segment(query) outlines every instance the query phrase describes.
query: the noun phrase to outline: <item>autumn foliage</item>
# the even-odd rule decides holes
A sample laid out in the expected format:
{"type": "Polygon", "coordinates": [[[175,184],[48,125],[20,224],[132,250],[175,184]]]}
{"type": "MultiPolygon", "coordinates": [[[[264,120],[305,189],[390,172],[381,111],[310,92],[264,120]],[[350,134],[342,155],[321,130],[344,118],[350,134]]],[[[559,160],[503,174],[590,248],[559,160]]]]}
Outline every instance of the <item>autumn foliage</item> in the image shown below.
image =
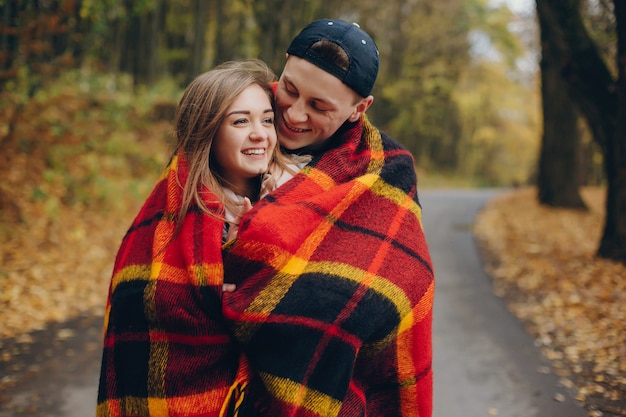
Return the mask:
{"type": "Polygon", "coordinates": [[[525,325],[546,357],[551,360],[555,372],[562,377],[561,383],[574,391],[576,398],[588,407],[591,416],[625,416],[626,410],[626,265],[594,256],[603,227],[605,189],[585,188],[582,194],[586,204],[591,208],[587,211],[549,208],[538,205],[535,188],[527,188],[507,194],[491,202],[477,218],[474,231],[484,250],[487,269],[494,281],[494,292],[506,300],[510,309],[525,325]]]}
{"type": "Polygon", "coordinates": [[[19,94],[4,91],[0,96],[0,227],[0,340],[43,328],[50,321],[60,321],[85,313],[101,314],[115,251],[127,227],[167,161],[172,146],[170,122],[155,116],[153,109],[166,105],[155,106],[153,100],[96,87],[107,82],[93,80],[88,88],[69,75],[67,79],[25,101],[19,94]]]}

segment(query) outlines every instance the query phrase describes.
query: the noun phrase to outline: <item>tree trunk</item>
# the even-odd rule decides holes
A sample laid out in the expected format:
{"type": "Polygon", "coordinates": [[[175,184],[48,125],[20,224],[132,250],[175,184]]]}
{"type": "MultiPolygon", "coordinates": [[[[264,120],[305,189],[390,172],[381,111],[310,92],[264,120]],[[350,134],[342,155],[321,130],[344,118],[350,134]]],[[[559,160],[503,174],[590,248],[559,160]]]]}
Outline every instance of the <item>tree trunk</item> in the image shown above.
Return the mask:
{"type": "Polygon", "coordinates": [[[190,80],[205,70],[204,65],[205,59],[207,22],[209,19],[208,13],[209,7],[209,3],[205,0],[195,0],[193,4],[194,14],[193,35],[192,51],[190,59],[189,78],[190,80]]]}
{"type": "Polygon", "coordinates": [[[600,256],[621,261],[626,263],[626,3],[622,0],[614,0],[614,10],[616,18],[618,43],[616,60],[618,71],[618,78],[615,89],[618,100],[615,132],[607,142],[605,154],[608,185],[607,198],[607,214],[604,233],[598,252],[600,256]]]}
{"type": "Polygon", "coordinates": [[[306,17],[306,11],[312,4],[307,4],[297,3],[293,1],[272,0],[261,2],[253,2],[253,11],[261,36],[259,40],[259,58],[265,61],[276,74],[280,75],[285,63],[285,53],[293,37],[309,22],[306,17]]]}
{"type": "Polygon", "coordinates": [[[121,37],[120,66],[120,72],[132,74],[134,70],[133,43],[133,39],[138,36],[136,30],[137,22],[134,21],[132,14],[132,1],[128,0],[123,1],[124,12],[123,15],[124,17],[123,22],[120,26],[121,37]]]}
{"type": "Polygon", "coordinates": [[[19,47],[19,37],[17,31],[17,27],[18,5],[8,1],[2,8],[2,19],[0,35],[0,86],[3,86],[6,81],[13,78],[17,70],[14,66],[14,62],[16,59],[19,47]]]}
{"type": "Polygon", "coordinates": [[[587,120],[594,139],[601,145],[607,181],[606,217],[603,234],[597,254],[601,257],[626,262],[626,150],[626,123],[625,110],[626,102],[624,66],[626,65],[625,5],[623,0],[614,0],[618,37],[618,49],[617,60],[619,71],[619,80],[615,83],[609,70],[602,60],[597,48],[589,36],[584,26],[575,0],[537,0],[537,11],[546,17],[546,21],[555,31],[555,44],[566,58],[562,71],[565,79],[570,87],[570,93],[587,120]]]}
{"type": "Polygon", "coordinates": [[[230,51],[231,49],[230,37],[227,32],[227,20],[225,8],[227,7],[226,2],[218,1],[217,6],[216,30],[215,49],[215,65],[231,59],[230,51]]]}
{"type": "Polygon", "coordinates": [[[538,17],[541,35],[541,46],[542,50],[541,65],[541,85],[543,117],[543,134],[539,161],[537,185],[538,189],[538,199],[541,204],[557,207],[576,208],[587,208],[579,193],[580,181],[580,141],[581,135],[578,126],[578,112],[570,96],[567,83],[562,77],[560,64],[562,58],[548,19],[544,15],[546,8],[538,8],[538,17]]]}
{"type": "Polygon", "coordinates": [[[189,72],[189,58],[190,51],[189,44],[187,40],[187,28],[181,23],[186,20],[180,20],[192,12],[187,3],[183,2],[167,1],[164,5],[164,16],[170,16],[174,22],[162,23],[165,28],[163,42],[166,60],[165,63],[169,75],[181,82],[184,88],[191,79],[189,72]]]}
{"type": "Polygon", "coordinates": [[[155,2],[154,9],[142,11],[139,15],[133,17],[131,21],[131,30],[133,65],[133,80],[135,86],[152,84],[156,80],[157,66],[158,41],[159,37],[158,17],[160,8],[160,2],[155,2]]]}
{"type": "Polygon", "coordinates": [[[626,96],[624,92],[625,39],[624,28],[626,21],[623,0],[614,0],[616,19],[618,23],[618,51],[619,82],[615,83],[609,70],[602,60],[597,48],[586,31],[579,11],[574,0],[537,0],[537,10],[547,19],[546,22],[554,29],[555,43],[561,51],[559,55],[567,58],[561,64],[563,75],[569,86],[571,95],[586,119],[595,139],[602,146],[607,183],[606,219],[602,238],[597,252],[598,256],[626,262],[626,157],[624,149],[626,140],[625,116],[626,96]]]}

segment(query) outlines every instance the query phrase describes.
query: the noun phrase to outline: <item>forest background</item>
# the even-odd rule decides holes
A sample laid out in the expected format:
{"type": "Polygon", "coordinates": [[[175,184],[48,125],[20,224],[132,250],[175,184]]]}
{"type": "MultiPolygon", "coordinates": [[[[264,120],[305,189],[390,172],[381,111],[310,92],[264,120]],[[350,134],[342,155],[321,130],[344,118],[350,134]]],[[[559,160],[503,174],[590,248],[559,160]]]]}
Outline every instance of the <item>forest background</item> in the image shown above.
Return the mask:
{"type": "MultiPolygon", "coordinates": [[[[540,106],[537,71],[538,33],[533,13],[515,14],[504,4],[480,0],[407,0],[340,2],[325,0],[289,1],[217,0],[0,0],[2,24],[0,34],[0,233],[1,244],[0,301],[8,314],[0,329],[0,339],[93,309],[100,314],[115,248],[167,162],[174,146],[171,123],[184,87],[195,76],[226,60],[259,57],[280,74],[289,40],[310,20],[328,16],[359,22],[377,42],[381,56],[381,70],[373,93],[376,101],[368,113],[376,124],[410,149],[415,156],[421,186],[449,184],[472,186],[505,186],[533,182],[541,137],[540,106]]],[[[591,140],[586,153],[590,182],[602,182],[591,140]]]]}
{"type": "MultiPolygon", "coordinates": [[[[193,77],[223,61],[246,58],[263,58],[279,76],[289,41],[307,23],[315,18],[332,17],[357,22],[376,40],[381,56],[381,69],[373,93],[375,100],[368,114],[375,124],[403,144],[415,155],[420,187],[513,187],[533,185],[544,180],[541,161],[545,143],[545,115],[542,109],[542,45],[534,1],[518,2],[526,7],[512,10],[507,2],[494,0],[367,0],[338,2],[331,0],[0,0],[0,242],[0,307],[1,313],[0,339],[28,337],[28,331],[84,313],[100,314],[110,275],[113,251],[167,162],[174,145],[171,123],[184,87],[193,77]]],[[[557,135],[576,148],[559,176],[572,184],[576,193],[581,186],[607,187],[603,152],[582,114],[575,110],[568,126],[557,135]]],[[[546,5],[574,4],[608,68],[615,74],[616,35],[613,9],[609,0],[539,0],[546,5]]],[[[555,154],[564,153],[562,148],[555,150],[549,165],[557,167],[555,154]]],[[[551,108],[569,108],[559,103],[551,108]]]]}
{"type": "MultiPolygon", "coordinates": [[[[134,171],[129,177],[140,178],[140,165],[164,159],[155,147],[142,148],[137,140],[124,140],[119,137],[141,125],[149,128],[152,121],[172,121],[174,108],[184,86],[198,74],[225,60],[260,57],[280,75],[288,42],[308,21],[328,15],[358,22],[375,38],[381,53],[381,71],[374,90],[375,104],[368,113],[375,123],[414,153],[422,184],[431,184],[442,178],[480,186],[509,186],[536,182],[542,122],[538,64],[540,55],[538,33],[532,6],[513,14],[506,3],[483,0],[409,0],[342,2],[323,0],[294,1],[138,0],[93,0],[1,1],[3,26],[0,36],[0,84],[3,90],[0,141],[5,154],[28,155],[31,163],[36,155],[45,155],[45,166],[29,166],[40,174],[29,189],[30,199],[47,201],[48,206],[105,203],[117,194],[111,171],[102,164],[117,151],[118,163],[129,160],[134,171]],[[81,131],[80,122],[87,120],[87,131],[81,131]],[[73,168],[63,165],[71,157],[73,168]],[[102,132],[95,129],[103,121],[102,132]],[[35,118],[28,111],[35,108],[35,118]]],[[[602,184],[604,177],[599,149],[587,132],[579,145],[583,168],[580,185],[602,184]]],[[[594,34],[608,50],[615,40],[611,37],[610,10],[594,2],[584,10],[594,34]]],[[[18,198],[5,182],[0,191],[0,202],[9,209],[8,221],[23,217],[18,198]]]]}

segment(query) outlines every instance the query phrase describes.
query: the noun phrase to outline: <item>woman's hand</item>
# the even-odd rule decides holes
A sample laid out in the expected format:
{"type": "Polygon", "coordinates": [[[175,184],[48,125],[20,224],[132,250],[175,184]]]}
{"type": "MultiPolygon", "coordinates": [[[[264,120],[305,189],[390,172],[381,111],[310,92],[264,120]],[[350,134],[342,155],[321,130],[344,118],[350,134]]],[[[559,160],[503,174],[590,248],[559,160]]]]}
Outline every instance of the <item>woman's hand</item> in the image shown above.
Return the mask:
{"type": "MultiPolygon", "coordinates": [[[[240,211],[236,217],[236,221],[232,224],[230,226],[228,230],[226,240],[229,241],[235,238],[237,234],[239,224],[242,218],[246,213],[252,209],[252,204],[248,197],[244,197],[243,205],[240,211]]],[[[224,283],[222,288],[224,292],[234,292],[236,289],[236,285],[231,283],[224,283]]]]}
{"type": "Polygon", "coordinates": [[[241,209],[237,215],[234,223],[230,225],[226,237],[227,242],[235,238],[238,230],[238,226],[242,218],[246,213],[252,209],[252,204],[248,197],[244,197],[243,205],[241,209]]]}

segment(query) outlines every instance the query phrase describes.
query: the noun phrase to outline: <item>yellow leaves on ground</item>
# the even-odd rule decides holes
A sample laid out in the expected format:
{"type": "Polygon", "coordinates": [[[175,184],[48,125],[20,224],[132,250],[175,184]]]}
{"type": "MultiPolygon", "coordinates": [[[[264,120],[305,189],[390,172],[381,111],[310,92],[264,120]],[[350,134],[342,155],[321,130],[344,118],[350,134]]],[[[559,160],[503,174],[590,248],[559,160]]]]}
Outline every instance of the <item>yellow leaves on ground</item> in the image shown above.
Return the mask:
{"type": "Polygon", "coordinates": [[[522,320],[547,358],[551,360],[555,371],[563,377],[563,384],[575,390],[577,399],[584,403],[593,415],[626,416],[626,265],[595,257],[604,224],[604,208],[605,194],[603,189],[584,189],[582,195],[590,211],[547,208],[538,204],[534,187],[514,191],[492,201],[477,217],[474,230],[483,250],[487,272],[493,277],[495,293],[504,298],[513,314],[522,320]]]}
{"type": "Polygon", "coordinates": [[[171,151],[170,122],[155,119],[148,110],[140,111],[149,100],[133,94],[103,90],[83,90],[79,83],[59,81],[58,85],[48,86],[26,102],[15,92],[7,91],[0,93],[0,139],[3,145],[0,162],[0,338],[25,337],[31,331],[41,329],[49,322],[59,322],[84,314],[103,315],[111,271],[117,247],[146,195],[154,184],[171,151]]]}
{"type": "Polygon", "coordinates": [[[0,273],[0,339],[18,336],[31,331],[41,329],[49,322],[62,321],[86,313],[103,315],[106,297],[115,251],[131,219],[117,214],[103,219],[102,214],[92,213],[83,210],[64,208],[55,222],[43,217],[25,226],[16,227],[15,234],[4,241],[0,253],[2,264],[0,273]]]}

